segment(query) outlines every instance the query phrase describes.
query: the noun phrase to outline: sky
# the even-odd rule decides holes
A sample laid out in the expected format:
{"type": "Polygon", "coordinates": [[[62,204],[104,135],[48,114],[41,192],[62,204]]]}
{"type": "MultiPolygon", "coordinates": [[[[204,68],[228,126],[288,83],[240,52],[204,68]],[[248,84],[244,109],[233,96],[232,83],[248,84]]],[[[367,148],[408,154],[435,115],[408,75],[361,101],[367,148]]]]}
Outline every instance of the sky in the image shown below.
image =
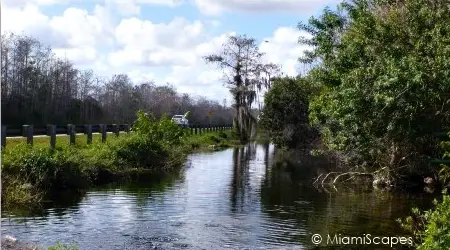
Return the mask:
{"type": "Polygon", "coordinates": [[[3,0],[1,11],[1,32],[11,32],[33,36],[52,48],[56,56],[67,57],[80,69],[93,69],[97,75],[108,76],[125,73],[129,75],[135,84],[153,80],[157,85],[172,84],[178,92],[204,96],[221,102],[225,98],[230,98],[229,92],[222,82],[220,69],[205,63],[202,57],[209,54],[218,53],[229,35],[242,34],[258,39],[260,51],[265,52],[264,61],[279,64],[284,75],[296,76],[302,70],[297,59],[307,47],[297,43],[299,36],[306,35],[295,28],[299,22],[306,22],[311,16],[320,14],[325,6],[335,7],[339,0],[102,0],[3,0]]]}

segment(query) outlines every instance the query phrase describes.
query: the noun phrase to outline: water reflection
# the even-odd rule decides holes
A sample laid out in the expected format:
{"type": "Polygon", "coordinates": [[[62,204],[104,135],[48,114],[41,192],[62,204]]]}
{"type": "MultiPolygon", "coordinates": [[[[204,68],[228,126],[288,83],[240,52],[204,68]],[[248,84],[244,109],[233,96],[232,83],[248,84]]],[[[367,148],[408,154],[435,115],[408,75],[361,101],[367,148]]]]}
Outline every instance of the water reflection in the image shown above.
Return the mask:
{"type": "Polygon", "coordinates": [[[310,243],[311,234],[318,233],[323,235],[338,233],[358,236],[364,233],[387,235],[404,234],[394,220],[409,213],[411,207],[427,204],[432,197],[420,194],[389,193],[365,189],[351,189],[343,187],[328,190],[318,189],[311,185],[314,176],[332,167],[334,163],[327,159],[311,156],[306,152],[294,154],[276,151],[272,145],[250,144],[244,147],[211,153],[191,154],[185,169],[163,175],[144,176],[135,181],[108,185],[91,190],[85,195],[69,202],[47,203],[39,212],[21,213],[8,209],[2,211],[2,233],[12,234],[18,238],[48,246],[58,241],[77,242],[81,249],[178,249],[182,248],[195,249],[302,249],[315,247],[310,243]]]}
{"type": "Polygon", "coordinates": [[[250,178],[262,173],[259,170],[260,164],[249,164],[255,161],[257,152],[256,148],[256,144],[250,144],[245,147],[235,148],[233,151],[233,171],[231,187],[231,213],[245,213],[249,212],[248,209],[252,209],[254,205],[259,199],[258,195],[259,195],[258,191],[252,185],[255,181],[250,178]]]}
{"type": "MultiPolygon", "coordinates": [[[[343,187],[325,189],[311,188],[312,178],[318,173],[334,167],[332,162],[327,161],[322,158],[305,154],[294,157],[296,159],[275,156],[275,161],[261,186],[261,202],[263,207],[262,211],[286,228],[287,224],[295,233],[279,235],[275,232],[269,235],[282,237],[287,241],[294,242],[312,248],[314,247],[310,238],[312,234],[328,235],[339,234],[353,236],[360,236],[367,234],[386,236],[407,235],[394,220],[407,215],[412,207],[416,206],[424,208],[429,206],[432,196],[423,194],[392,193],[374,190],[364,187],[358,189],[343,187]],[[299,165],[298,161],[304,163],[299,165]]],[[[368,246],[354,246],[355,249],[387,249],[382,247],[368,246]]],[[[348,245],[341,249],[351,249],[348,245]]]]}

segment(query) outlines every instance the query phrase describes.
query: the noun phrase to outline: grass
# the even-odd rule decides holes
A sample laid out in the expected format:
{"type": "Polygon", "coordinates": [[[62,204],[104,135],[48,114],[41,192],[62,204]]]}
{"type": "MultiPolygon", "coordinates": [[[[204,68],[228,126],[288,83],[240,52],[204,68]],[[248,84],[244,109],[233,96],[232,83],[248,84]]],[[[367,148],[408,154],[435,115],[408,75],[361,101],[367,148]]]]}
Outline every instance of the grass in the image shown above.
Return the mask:
{"type": "MultiPolygon", "coordinates": [[[[200,134],[191,134],[187,139],[187,144],[191,146],[193,149],[200,150],[204,150],[208,151],[214,148],[222,148],[241,144],[238,140],[233,139],[232,131],[228,130],[220,131],[208,132],[200,134]]],[[[50,143],[50,137],[46,136],[34,137],[33,144],[34,147],[49,147],[50,143]]],[[[26,137],[22,137],[18,138],[6,138],[6,147],[9,148],[26,143],[26,137]]],[[[70,147],[68,135],[56,136],[56,148],[65,148],[70,147]]],[[[75,144],[75,148],[84,148],[88,146],[87,141],[87,135],[76,135],[75,144]]],[[[121,133],[118,138],[113,134],[107,134],[107,144],[113,140],[121,139],[127,134],[121,133]]],[[[92,134],[92,144],[97,144],[101,143],[101,134],[92,134]]]]}
{"type": "Polygon", "coordinates": [[[239,140],[236,139],[231,130],[225,131],[210,132],[202,134],[192,135],[187,138],[186,143],[188,145],[189,149],[197,152],[200,151],[214,151],[233,146],[238,146],[241,144],[239,140]]]}
{"type": "MultiPolygon", "coordinates": [[[[33,137],[33,145],[38,146],[45,146],[49,147],[50,143],[50,137],[48,136],[33,137]]],[[[13,138],[6,138],[6,146],[7,148],[16,146],[23,143],[26,143],[26,137],[22,137],[18,138],[17,137],[13,138]]],[[[69,146],[69,135],[60,135],[56,137],[56,147],[64,147],[69,146]]],[[[77,134],[75,140],[75,147],[83,147],[87,145],[87,135],[83,134],[77,134]]],[[[93,144],[97,143],[101,143],[101,134],[92,134],[92,142],[93,144]]],[[[109,141],[116,138],[115,134],[109,133],[107,136],[107,141],[109,141]]],[[[119,137],[125,135],[122,132],[119,137]]]]}
{"type": "Polygon", "coordinates": [[[9,207],[24,206],[31,206],[42,201],[46,197],[64,190],[70,190],[83,192],[89,186],[113,182],[124,177],[130,177],[144,173],[163,171],[167,171],[183,164],[188,153],[196,151],[214,151],[239,144],[239,140],[235,140],[231,131],[216,131],[199,134],[188,134],[182,139],[171,142],[165,141],[164,136],[159,139],[153,139],[138,133],[121,134],[118,138],[112,134],[108,135],[106,143],[101,143],[101,135],[97,134],[93,135],[93,144],[86,145],[86,135],[78,135],[76,139],[76,145],[69,145],[68,136],[57,136],[56,150],[50,150],[48,137],[36,137],[32,147],[26,144],[26,138],[8,138],[7,146],[2,150],[2,204],[9,207]]]}

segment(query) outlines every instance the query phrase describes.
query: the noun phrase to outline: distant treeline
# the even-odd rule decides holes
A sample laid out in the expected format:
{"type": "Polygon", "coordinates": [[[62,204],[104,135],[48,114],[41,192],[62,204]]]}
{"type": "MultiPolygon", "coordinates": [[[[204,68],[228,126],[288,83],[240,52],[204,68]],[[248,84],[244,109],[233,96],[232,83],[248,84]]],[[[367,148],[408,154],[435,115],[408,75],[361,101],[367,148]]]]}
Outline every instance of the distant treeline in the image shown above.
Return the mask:
{"type": "Polygon", "coordinates": [[[233,110],[218,102],[209,100],[203,97],[194,97],[187,94],[178,93],[174,87],[168,84],[163,86],[156,86],[154,82],[147,82],[134,84],[126,74],[113,75],[109,78],[99,77],[91,70],[82,70],[75,68],[72,62],[56,57],[52,50],[33,37],[8,33],[1,36],[1,87],[2,123],[8,125],[34,124],[39,125],[47,124],[122,123],[131,123],[135,118],[136,111],[140,109],[152,113],[156,116],[180,114],[190,111],[189,120],[191,124],[231,124],[233,117],[233,110]]]}

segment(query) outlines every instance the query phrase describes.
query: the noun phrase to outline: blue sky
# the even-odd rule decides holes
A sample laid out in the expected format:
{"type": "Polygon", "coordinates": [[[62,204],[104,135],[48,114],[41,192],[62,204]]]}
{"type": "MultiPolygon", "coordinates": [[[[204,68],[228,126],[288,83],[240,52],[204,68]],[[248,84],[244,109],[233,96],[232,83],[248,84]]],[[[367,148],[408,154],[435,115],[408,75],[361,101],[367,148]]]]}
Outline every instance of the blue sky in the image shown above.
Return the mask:
{"type": "Polygon", "coordinates": [[[157,84],[171,83],[181,92],[208,97],[219,101],[230,95],[221,82],[221,72],[203,62],[202,56],[217,52],[229,34],[245,34],[261,41],[260,50],[266,53],[265,61],[280,64],[285,74],[296,75],[301,67],[296,60],[307,47],[297,44],[298,36],[303,35],[295,26],[301,21],[306,22],[310,16],[319,14],[325,6],[335,7],[340,1],[333,0],[158,0],[4,0],[2,6],[1,25],[2,33],[7,31],[22,32],[37,38],[53,48],[56,55],[67,57],[80,69],[92,68],[98,75],[109,76],[120,73],[127,73],[135,83],[153,81],[157,84]]]}

